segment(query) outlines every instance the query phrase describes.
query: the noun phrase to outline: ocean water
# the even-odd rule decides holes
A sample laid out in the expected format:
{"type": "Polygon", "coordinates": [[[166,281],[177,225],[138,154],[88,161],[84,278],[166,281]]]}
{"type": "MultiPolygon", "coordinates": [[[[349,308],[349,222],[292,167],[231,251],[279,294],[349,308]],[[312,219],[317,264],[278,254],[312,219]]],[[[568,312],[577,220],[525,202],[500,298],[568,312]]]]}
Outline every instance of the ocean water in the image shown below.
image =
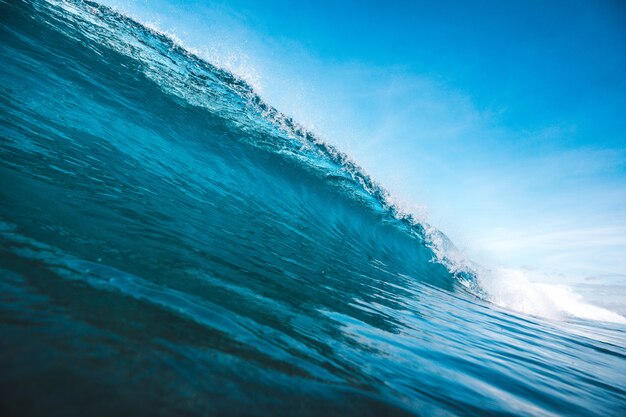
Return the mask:
{"type": "Polygon", "coordinates": [[[626,320],[622,315],[590,305],[565,288],[532,283],[518,271],[482,270],[459,258],[445,235],[396,209],[387,193],[344,155],[262,101],[245,82],[191,54],[168,38],[100,5],[86,1],[0,0],[0,413],[4,416],[179,416],[304,416],[516,415],[626,416],[626,320]]]}

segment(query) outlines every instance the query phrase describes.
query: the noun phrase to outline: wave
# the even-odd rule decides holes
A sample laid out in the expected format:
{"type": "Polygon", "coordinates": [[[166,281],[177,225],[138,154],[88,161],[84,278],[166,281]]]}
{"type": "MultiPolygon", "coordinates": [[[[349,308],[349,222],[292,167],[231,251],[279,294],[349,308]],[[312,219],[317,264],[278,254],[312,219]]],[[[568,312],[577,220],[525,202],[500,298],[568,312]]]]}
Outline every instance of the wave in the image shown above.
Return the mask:
{"type": "Polygon", "coordinates": [[[190,53],[168,37],[91,1],[0,1],[0,239],[0,335],[3,374],[2,408],[12,414],[44,415],[58,405],[69,414],[78,407],[82,414],[334,415],[515,414],[609,414],[622,405],[626,388],[619,370],[626,355],[621,317],[590,307],[565,290],[539,286],[511,271],[487,271],[467,260],[441,231],[396,207],[388,193],[346,156],[264,102],[246,82],[190,53]],[[556,319],[576,317],[587,319],[569,323],[536,319],[533,315],[556,319]]]}
{"type": "MultiPolygon", "coordinates": [[[[325,183],[320,187],[332,187],[360,203],[379,216],[382,222],[391,223],[409,235],[415,244],[427,249],[422,256],[447,268],[449,276],[429,280],[450,289],[468,289],[474,295],[516,311],[553,319],[572,317],[622,322],[624,317],[587,304],[572,309],[573,300],[581,297],[567,289],[571,296],[553,297],[549,307],[538,297],[532,296],[531,284],[514,286],[520,282],[519,272],[511,272],[501,268],[491,271],[468,260],[441,231],[398,207],[390,194],[347,156],[265,102],[245,81],[189,52],[181,43],[169,35],[143,25],[105,6],[89,1],[69,2],[51,0],[32,4],[45,16],[43,20],[54,28],[71,37],[82,36],[94,43],[94,48],[106,47],[130,59],[148,79],[155,83],[166,94],[179,98],[182,103],[207,110],[232,129],[243,133],[237,139],[291,161],[320,178],[325,183]],[[67,33],[69,27],[78,33],[67,33]]],[[[556,294],[559,290],[555,287],[552,292],[556,294]]]]}
{"type": "Polygon", "coordinates": [[[68,23],[83,36],[128,57],[141,66],[142,73],[167,94],[182,99],[184,104],[201,108],[218,117],[231,128],[247,134],[236,138],[259,148],[290,160],[323,180],[323,187],[332,187],[359,202],[379,216],[383,222],[390,222],[410,235],[417,243],[432,250],[433,261],[445,263],[447,250],[435,249],[435,245],[453,249],[453,245],[444,234],[396,206],[388,192],[378,184],[347,156],[263,101],[245,81],[207,62],[185,49],[165,34],[142,25],[98,3],[86,1],[75,2],[49,1],[46,5],[52,13],[50,24],[65,31],[68,23]]]}

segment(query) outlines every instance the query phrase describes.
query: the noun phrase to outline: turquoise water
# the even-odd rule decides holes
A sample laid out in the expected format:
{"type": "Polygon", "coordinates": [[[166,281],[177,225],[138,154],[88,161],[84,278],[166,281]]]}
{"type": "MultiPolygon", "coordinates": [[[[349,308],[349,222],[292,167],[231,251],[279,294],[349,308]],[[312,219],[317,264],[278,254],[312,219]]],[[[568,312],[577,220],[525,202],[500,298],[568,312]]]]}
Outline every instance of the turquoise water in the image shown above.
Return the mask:
{"type": "Polygon", "coordinates": [[[432,228],[398,212],[382,189],[345,156],[263,102],[245,83],[185,51],[167,38],[92,2],[0,1],[0,412],[4,415],[150,415],[286,415],[563,415],[618,416],[626,412],[626,325],[570,318],[561,322],[511,312],[482,299],[474,273],[455,268],[445,254],[451,243],[432,228]]]}

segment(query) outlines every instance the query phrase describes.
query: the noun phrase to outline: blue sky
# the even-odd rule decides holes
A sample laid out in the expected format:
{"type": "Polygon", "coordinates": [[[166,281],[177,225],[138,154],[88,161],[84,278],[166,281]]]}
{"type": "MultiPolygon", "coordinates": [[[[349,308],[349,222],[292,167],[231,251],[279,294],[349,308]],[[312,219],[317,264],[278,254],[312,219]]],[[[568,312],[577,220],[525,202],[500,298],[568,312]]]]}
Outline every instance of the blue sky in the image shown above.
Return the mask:
{"type": "Polygon", "coordinates": [[[429,2],[253,1],[103,0],[143,22],[174,35],[187,47],[249,81],[269,103],[291,116],[349,154],[394,195],[402,206],[423,216],[447,234],[471,258],[489,266],[526,267],[543,271],[572,282],[590,274],[609,273],[626,274],[626,3],[615,1],[529,1],[429,2]]]}

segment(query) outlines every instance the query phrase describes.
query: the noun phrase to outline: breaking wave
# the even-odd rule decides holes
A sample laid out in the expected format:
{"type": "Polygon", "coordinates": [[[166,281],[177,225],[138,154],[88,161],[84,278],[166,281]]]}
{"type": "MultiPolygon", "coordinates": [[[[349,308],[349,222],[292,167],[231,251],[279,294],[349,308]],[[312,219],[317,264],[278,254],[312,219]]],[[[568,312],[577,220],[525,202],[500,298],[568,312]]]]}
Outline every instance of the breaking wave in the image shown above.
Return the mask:
{"type": "Polygon", "coordinates": [[[468,415],[611,415],[624,405],[624,317],[588,304],[569,289],[534,283],[519,271],[483,269],[464,258],[444,234],[395,206],[387,192],[345,155],[264,102],[246,82],[192,54],[168,37],[98,4],[87,1],[18,1],[0,1],[0,200],[0,334],[3,377],[0,408],[10,414],[45,415],[54,407],[64,415],[198,415],[420,415],[445,414],[468,415]]]}

